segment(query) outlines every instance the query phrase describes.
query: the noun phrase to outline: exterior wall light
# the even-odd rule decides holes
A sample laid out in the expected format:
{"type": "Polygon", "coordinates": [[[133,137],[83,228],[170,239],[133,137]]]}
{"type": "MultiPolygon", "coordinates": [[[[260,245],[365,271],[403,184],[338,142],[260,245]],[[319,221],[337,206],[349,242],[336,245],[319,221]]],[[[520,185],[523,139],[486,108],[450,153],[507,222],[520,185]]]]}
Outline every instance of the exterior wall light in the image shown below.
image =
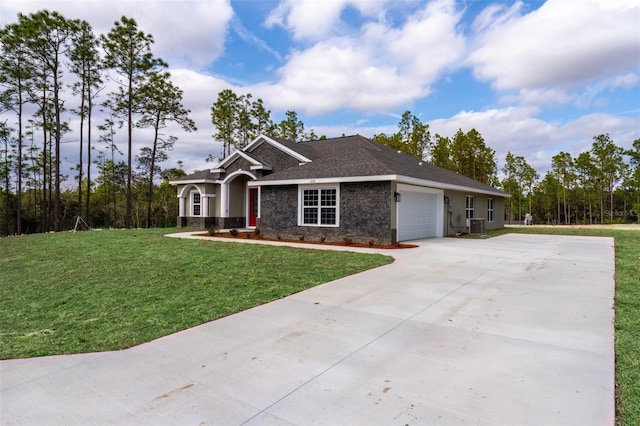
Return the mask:
{"type": "Polygon", "coordinates": [[[398,203],[401,202],[401,193],[400,193],[396,191],[397,192],[394,192],[395,203],[396,202],[398,203]]]}

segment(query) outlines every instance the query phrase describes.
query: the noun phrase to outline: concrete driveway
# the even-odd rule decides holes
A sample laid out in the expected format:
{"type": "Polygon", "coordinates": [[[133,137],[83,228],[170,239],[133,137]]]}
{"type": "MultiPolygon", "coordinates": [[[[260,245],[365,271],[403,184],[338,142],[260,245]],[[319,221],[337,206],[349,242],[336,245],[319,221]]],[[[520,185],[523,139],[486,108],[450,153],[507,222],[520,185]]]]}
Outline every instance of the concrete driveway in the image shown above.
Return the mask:
{"type": "Polygon", "coordinates": [[[84,425],[88,424],[183,425],[349,425],[469,425],[614,425],[614,254],[613,239],[513,234],[485,240],[433,239],[418,242],[420,248],[391,251],[396,263],[320,286],[250,310],[123,351],[1,361],[0,424],[5,425],[84,425]]]}

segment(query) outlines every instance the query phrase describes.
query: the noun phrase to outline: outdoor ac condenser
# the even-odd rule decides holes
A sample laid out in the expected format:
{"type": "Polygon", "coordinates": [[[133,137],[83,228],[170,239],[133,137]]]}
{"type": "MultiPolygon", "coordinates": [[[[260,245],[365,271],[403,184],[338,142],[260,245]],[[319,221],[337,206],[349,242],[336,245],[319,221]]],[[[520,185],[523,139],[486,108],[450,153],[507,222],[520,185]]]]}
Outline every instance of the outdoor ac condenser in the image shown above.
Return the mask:
{"type": "Polygon", "coordinates": [[[470,227],[470,233],[473,234],[484,234],[485,232],[485,222],[484,218],[473,218],[469,220],[470,224],[469,229],[470,227]]]}

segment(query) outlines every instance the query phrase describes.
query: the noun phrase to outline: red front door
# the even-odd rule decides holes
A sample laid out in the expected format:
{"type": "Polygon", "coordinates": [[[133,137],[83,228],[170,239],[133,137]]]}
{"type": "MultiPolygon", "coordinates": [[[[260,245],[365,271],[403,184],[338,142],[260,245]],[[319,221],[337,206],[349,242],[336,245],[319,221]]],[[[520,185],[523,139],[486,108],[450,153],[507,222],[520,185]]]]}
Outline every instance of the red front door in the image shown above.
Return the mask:
{"type": "Polygon", "coordinates": [[[249,211],[248,226],[253,227],[257,226],[258,208],[258,188],[249,188],[249,211]]]}

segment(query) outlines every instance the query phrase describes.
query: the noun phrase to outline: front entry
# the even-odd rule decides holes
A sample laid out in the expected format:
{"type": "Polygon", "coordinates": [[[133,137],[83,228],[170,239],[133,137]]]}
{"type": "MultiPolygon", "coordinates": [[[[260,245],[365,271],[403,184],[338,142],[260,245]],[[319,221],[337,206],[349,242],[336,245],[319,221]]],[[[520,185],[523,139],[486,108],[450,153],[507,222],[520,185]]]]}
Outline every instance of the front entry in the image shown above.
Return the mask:
{"type": "Polygon", "coordinates": [[[258,188],[249,188],[249,196],[248,227],[254,227],[257,225],[258,209],[258,188]]]}

